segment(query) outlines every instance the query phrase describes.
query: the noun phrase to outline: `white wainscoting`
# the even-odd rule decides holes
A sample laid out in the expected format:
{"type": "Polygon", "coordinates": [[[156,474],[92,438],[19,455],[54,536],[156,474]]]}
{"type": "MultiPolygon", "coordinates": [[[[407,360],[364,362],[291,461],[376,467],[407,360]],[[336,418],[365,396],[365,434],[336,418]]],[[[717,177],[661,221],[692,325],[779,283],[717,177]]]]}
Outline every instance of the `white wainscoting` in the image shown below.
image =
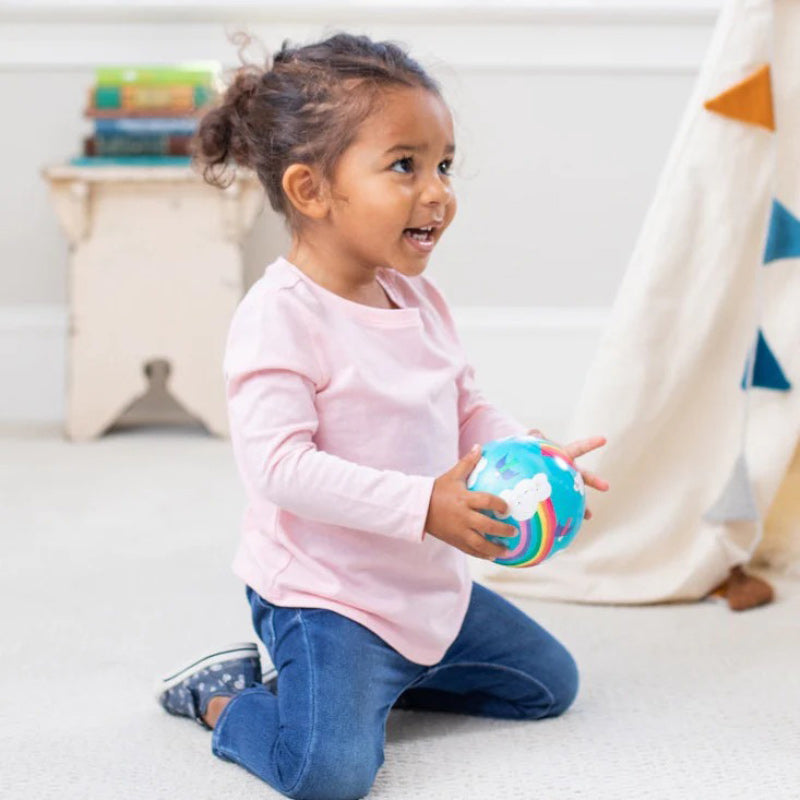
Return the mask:
{"type": "Polygon", "coordinates": [[[0,394],[0,424],[24,423],[53,422],[64,419],[68,318],[66,307],[48,305],[32,306],[0,307],[0,362],[3,372],[2,390],[0,394]]]}
{"type": "MultiPolygon", "coordinates": [[[[204,58],[234,66],[238,57],[226,35],[247,28],[272,50],[285,39],[300,43],[341,28],[403,42],[442,79],[454,102],[467,160],[458,218],[438,257],[436,277],[455,309],[465,344],[486,394],[524,421],[545,428],[567,420],[632,247],[694,74],[701,64],[721,0],[375,0],[347,3],[335,0],[255,0],[163,2],[156,0],[4,0],[0,5],[0,86],[12,125],[0,129],[0,142],[8,155],[0,203],[0,262],[17,267],[0,273],[0,359],[4,373],[0,422],[62,420],[67,330],[66,248],[40,177],[41,167],[73,155],[84,132],[81,109],[94,66],[104,63],[157,63],[204,58]],[[519,297],[526,308],[509,308],[519,297]]],[[[274,242],[258,241],[247,257],[252,272],[269,262],[274,242]]]]}
{"type": "MultiPolygon", "coordinates": [[[[609,312],[601,308],[498,308],[463,307],[452,309],[466,351],[476,370],[479,385],[491,400],[531,427],[538,427],[553,437],[562,435],[609,312]]],[[[3,390],[0,394],[0,424],[58,423],[64,419],[68,312],[62,305],[0,308],[0,361],[4,370],[3,390]]]]}

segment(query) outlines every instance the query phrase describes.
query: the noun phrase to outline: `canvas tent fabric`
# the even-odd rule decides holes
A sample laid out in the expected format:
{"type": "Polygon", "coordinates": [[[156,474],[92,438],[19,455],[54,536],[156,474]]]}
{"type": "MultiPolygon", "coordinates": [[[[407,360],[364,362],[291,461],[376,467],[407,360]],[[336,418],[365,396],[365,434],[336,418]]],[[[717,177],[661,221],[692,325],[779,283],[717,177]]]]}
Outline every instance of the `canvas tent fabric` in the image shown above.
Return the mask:
{"type": "Polygon", "coordinates": [[[781,258],[764,257],[775,201],[796,217],[800,212],[800,2],[794,0],[733,0],[723,9],[631,259],[570,425],[571,440],[600,433],[608,437],[608,446],[583,458],[580,463],[611,482],[609,493],[588,492],[593,515],[568,550],[530,570],[512,570],[490,565],[483,577],[508,593],[580,602],[641,603],[702,599],[726,578],[732,566],[748,563],[759,547],[770,507],[780,492],[785,513],[800,515],[800,495],[782,491],[800,439],[800,260],[788,249],[781,258]],[[790,385],[777,389],[741,383],[743,374],[761,333],[790,385]],[[746,113],[723,114],[730,101],[705,104],[739,84],[756,97],[756,118],[748,121],[746,113]],[[776,130],[764,124],[763,80],[766,65],[776,130]],[[735,484],[743,479],[750,484],[751,497],[742,497],[735,484]]]}

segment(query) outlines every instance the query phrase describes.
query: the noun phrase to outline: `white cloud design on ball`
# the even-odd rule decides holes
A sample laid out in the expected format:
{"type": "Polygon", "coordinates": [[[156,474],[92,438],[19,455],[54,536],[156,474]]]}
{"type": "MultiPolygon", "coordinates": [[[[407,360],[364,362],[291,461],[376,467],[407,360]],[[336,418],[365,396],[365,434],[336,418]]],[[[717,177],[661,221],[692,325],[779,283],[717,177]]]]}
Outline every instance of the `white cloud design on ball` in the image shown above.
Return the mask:
{"type": "Polygon", "coordinates": [[[552,490],[546,474],[538,473],[531,478],[522,480],[511,489],[502,491],[499,496],[506,501],[509,507],[509,513],[500,518],[506,518],[510,516],[519,521],[524,521],[532,518],[537,511],[539,503],[551,497],[552,490]]]}

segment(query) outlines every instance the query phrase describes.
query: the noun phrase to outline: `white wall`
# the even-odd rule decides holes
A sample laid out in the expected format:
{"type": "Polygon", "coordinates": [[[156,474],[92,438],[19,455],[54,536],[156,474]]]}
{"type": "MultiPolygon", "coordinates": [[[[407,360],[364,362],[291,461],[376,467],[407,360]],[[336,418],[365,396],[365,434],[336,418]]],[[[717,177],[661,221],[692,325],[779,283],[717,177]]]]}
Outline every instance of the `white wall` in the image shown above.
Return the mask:
{"type": "MultiPolygon", "coordinates": [[[[96,63],[149,63],[213,57],[232,67],[237,56],[225,33],[244,25],[273,49],[285,38],[305,42],[340,28],[401,41],[441,80],[456,117],[459,157],[456,182],[461,210],[430,265],[454,307],[464,338],[488,394],[528,421],[561,425],[580,383],[638,232],[710,34],[717,2],[606,2],[404,3],[402,8],[383,2],[344,7],[334,2],[257,3],[46,3],[33,0],[0,6],[0,89],[6,121],[0,132],[5,160],[0,203],[0,352],[8,382],[0,398],[0,420],[57,419],[63,414],[67,250],[38,172],[44,164],[57,163],[76,153],[88,123],[80,117],[96,63]],[[508,365],[534,356],[553,378],[548,395],[510,385],[508,365]]],[[[245,247],[248,283],[285,245],[281,224],[265,213],[245,247]]]]}

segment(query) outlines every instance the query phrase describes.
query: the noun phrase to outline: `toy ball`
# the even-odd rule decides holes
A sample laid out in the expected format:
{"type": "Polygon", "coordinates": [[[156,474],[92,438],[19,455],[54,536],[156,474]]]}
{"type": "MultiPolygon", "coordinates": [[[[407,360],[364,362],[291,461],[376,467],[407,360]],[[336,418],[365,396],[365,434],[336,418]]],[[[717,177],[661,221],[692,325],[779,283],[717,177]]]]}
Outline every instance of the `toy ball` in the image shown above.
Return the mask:
{"type": "Polygon", "coordinates": [[[510,538],[486,535],[489,540],[503,544],[510,549],[508,555],[495,559],[495,563],[513,567],[529,567],[538,564],[569,545],[576,535],[583,520],[585,508],[585,487],[583,479],[574,463],[560,447],[547,440],[534,437],[509,437],[484,444],[482,457],[466,481],[470,490],[492,493],[507,501],[509,513],[504,517],[487,510],[482,513],[518,527],[519,535],[510,538]]]}

